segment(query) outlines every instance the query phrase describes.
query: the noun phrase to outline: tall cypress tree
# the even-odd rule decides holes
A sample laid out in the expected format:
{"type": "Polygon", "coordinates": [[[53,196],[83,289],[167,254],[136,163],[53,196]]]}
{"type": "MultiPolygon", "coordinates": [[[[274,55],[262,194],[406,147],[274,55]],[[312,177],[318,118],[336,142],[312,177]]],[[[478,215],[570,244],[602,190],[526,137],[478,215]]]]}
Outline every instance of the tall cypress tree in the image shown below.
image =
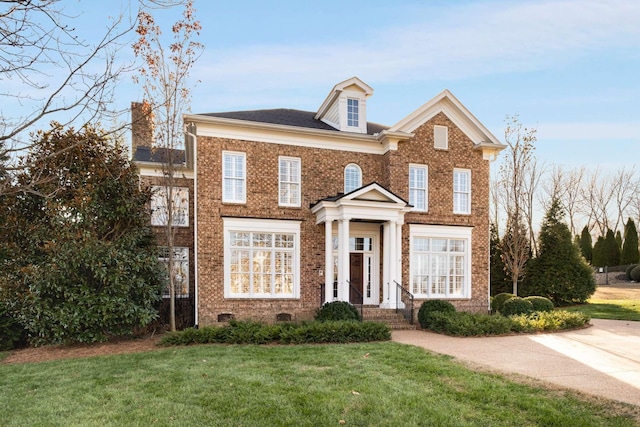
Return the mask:
{"type": "Polygon", "coordinates": [[[580,240],[580,246],[581,252],[584,258],[590,263],[592,262],[593,254],[593,248],[591,235],[586,224],[581,233],[580,240]]]}
{"type": "Polygon", "coordinates": [[[620,252],[622,251],[623,241],[622,235],[620,231],[621,230],[617,230],[615,234],[615,239],[618,246],[618,248],[620,252]]]}
{"type": "Polygon", "coordinates": [[[609,229],[604,240],[602,252],[603,257],[602,262],[603,262],[602,266],[616,266],[620,264],[620,250],[613,231],[609,229]]]}
{"type": "Polygon", "coordinates": [[[544,220],[539,236],[540,250],[539,255],[528,262],[525,282],[522,287],[524,295],[535,295],[544,296],[552,300],[557,305],[564,305],[585,302],[595,291],[595,281],[592,270],[581,255],[580,250],[573,242],[569,228],[562,220],[563,216],[563,210],[558,199],[554,198],[544,220]]]}
{"type": "Polygon", "coordinates": [[[496,225],[491,223],[490,228],[490,294],[495,295],[499,293],[508,292],[512,292],[512,285],[506,273],[506,268],[502,256],[502,251],[496,225]]]}
{"type": "Polygon", "coordinates": [[[625,226],[624,241],[622,249],[620,265],[625,265],[638,263],[640,260],[640,252],[638,246],[638,235],[636,227],[634,222],[630,217],[625,226]]]}

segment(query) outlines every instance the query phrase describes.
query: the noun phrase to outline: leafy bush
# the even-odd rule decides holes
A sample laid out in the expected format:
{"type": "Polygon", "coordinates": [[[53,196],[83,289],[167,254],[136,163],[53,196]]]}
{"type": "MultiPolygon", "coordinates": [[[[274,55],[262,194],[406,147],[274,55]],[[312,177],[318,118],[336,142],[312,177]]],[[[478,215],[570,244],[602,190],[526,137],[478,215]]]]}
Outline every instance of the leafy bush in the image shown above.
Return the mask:
{"type": "Polygon", "coordinates": [[[555,310],[548,312],[535,312],[530,314],[514,315],[509,318],[512,323],[512,330],[515,332],[523,332],[528,333],[535,332],[574,329],[582,327],[588,324],[590,318],[584,314],[579,312],[570,312],[562,310],[555,310]]]}
{"type": "Polygon", "coordinates": [[[538,296],[529,296],[524,298],[527,301],[531,302],[534,312],[540,311],[545,312],[554,311],[554,306],[553,302],[549,299],[544,297],[538,296]]]}
{"type": "Polygon", "coordinates": [[[515,295],[511,293],[499,293],[493,297],[492,302],[491,308],[493,313],[500,313],[504,304],[504,302],[514,297],[515,297],[515,295]]]}
{"type": "Polygon", "coordinates": [[[640,265],[638,265],[631,271],[630,276],[631,280],[636,282],[640,282],[640,265]]]}
{"type": "Polygon", "coordinates": [[[8,311],[4,303],[0,302],[0,351],[10,350],[14,348],[17,343],[24,341],[26,335],[24,329],[8,311]]]}
{"type": "Polygon", "coordinates": [[[430,316],[429,329],[435,332],[443,333],[454,336],[468,336],[499,335],[511,332],[511,320],[501,315],[476,314],[472,314],[464,312],[441,312],[433,312],[430,316]]]}
{"type": "Polygon", "coordinates": [[[231,320],[229,324],[221,327],[205,327],[198,329],[191,328],[165,335],[161,341],[161,345],[182,345],[212,343],[237,344],[266,344],[273,343],[292,344],[315,343],[338,343],[383,341],[391,339],[391,330],[386,324],[374,322],[336,321],[293,323],[265,324],[249,321],[239,321],[231,320]]]}
{"type": "Polygon", "coordinates": [[[354,320],[360,320],[360,315],[357,309],[350,303],[343,301],[334,301],[332,302],[327,302],[319,308],[316,314],[315,319],[322,322],[325,321],[354,320]]]}
{"type": "Polygon", "coordinates": [[[507,300],[503,305],[501,312],[502,316],[507,316],[532,313],[533,309],[533,305],[531,302],[519,297],[514,297],[507,300]]]}
{"type": "Polygon", "coordinates": [[[627,280],[632,280],[631,275],[632,270],[639,265],[637,264],[631,264],[626,268],[625,273],[627,280]]]}
{"type": "Polygon", "coordinates": [[[441,300],[426,300],[421,306],[418,313],[418,319],[419,323],[422,328],[427,328],[431,329],[430,324],[432,315],[436,313],[442,312],[447,313],[455,313],[456,309],[450,302],[441,300]]]}

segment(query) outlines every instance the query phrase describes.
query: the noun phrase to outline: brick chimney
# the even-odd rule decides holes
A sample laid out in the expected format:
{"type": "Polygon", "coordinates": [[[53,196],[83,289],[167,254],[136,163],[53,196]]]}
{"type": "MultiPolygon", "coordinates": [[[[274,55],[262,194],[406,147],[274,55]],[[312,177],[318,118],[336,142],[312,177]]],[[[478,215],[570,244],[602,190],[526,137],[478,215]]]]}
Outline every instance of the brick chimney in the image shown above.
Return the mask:
{"type": "Polygon", "coordinates": [[[131,105],[132,132],[131,147],[131,156],[135,161],[136,152],[138,147],[146,147],[151,148],[153,136],[153,124],[151,112],[149,108],[144,108],[147,106],[143,103],[137,102],[132,102],[131,105]]]}

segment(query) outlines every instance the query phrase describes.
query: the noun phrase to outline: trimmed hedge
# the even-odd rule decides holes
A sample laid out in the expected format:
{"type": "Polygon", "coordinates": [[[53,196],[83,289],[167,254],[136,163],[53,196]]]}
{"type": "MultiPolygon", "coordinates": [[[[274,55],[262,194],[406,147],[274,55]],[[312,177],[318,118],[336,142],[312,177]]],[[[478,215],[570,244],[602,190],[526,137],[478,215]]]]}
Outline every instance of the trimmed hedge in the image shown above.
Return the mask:
{"type": "Polygon", "coordinates": [[[530,302],[533,307],[533,311],[536,312],[540,311],[545,312],[554,311],[554,306],[553,302],[549,299],[545,297],[537,296],[529,296],[524,298],[525,300],[530,302]]]}
{"type": "Polygon", "coordinates": [[[380,341],[387,341],[391,339],[391,330],[386,324],[374,322],[338,321],[268,324],[249,321],[241,321],[231,320],[228,325],[217,327],[204,327],[199,329],[191,328],[176,332],[166,334],[161,341],[161,345],[173,345],[210,344],[214,343],[225,344],[268,344],[272,343],[291,344],[322,343],[346,343],[380,341]]]}
{"type": "Polygon", "coordinates": [[[444,312],[445,313],[455,313],[456,311],[455,307],[450,302],[441,300],[428,300],[423,302],[419,310],[418,315],[418,322],[422,328],[431,328],[432,316],[438,313],[444,312]]]}
{"type": "Polygon", "coordinates": [[[631,275],[632,270],[636,268],[639,265],[637,264],[630,264],[625,270],[625,274],[628,281],[632,280],[631,275]]]}
{"type": "Polygon", "coordinates": [[[546,331],[574,329],[583,327],[589,322],[590,318],[582,313],[559,310],[548,312],[537,312],[507,317],[499,314],[490,315],[484,314],[472,314],[464,312],[436,312],[431,317],[431,331],[453,336],[477,336],[500,335],[512,333],[530,333],[546,331]]]}
{"type": "Polygon", "coordinates": [[[640,282],[640,265],[637,265],[630,273],[630,278],[631,280],[636,282],[640,282]]]}
{"type": "Polygon", "coordinates": [[[361,320],[359,312],[353,305],[348,302],[342,301],[334,301],[332,302],[328,302],[324,304],[317,310],[315,318],[318,321],[329,321],[352,320],[361,320]]]}
{"type": "Polygon", "coordinates": [[[492,312],[496,313],[500,313],[505,302],[510,299],[515,297],[515,295],[511,293],[499,293],[492,298],[491,302],[491,306],[492,312]]]}
{"type": "Polygon", "coordinates": [[[531,302],[520,297],[514,297],[505,301],[500,312],[503,316],[507,316],[523,314],[527,314],[533,312],[534,308],[531,302]]]}

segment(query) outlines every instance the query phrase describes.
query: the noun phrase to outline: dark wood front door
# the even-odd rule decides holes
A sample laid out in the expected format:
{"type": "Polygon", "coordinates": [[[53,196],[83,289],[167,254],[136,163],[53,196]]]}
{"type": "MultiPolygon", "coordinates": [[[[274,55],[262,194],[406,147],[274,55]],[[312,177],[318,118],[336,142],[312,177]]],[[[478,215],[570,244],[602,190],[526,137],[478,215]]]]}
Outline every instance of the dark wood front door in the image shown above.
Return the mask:
{"type": "Polygon", "coordinates": [[[350,296],[349,301],[353,304],[363,304],[363,253],[350,253],[350,289],[349,294],[350,296]]]}

